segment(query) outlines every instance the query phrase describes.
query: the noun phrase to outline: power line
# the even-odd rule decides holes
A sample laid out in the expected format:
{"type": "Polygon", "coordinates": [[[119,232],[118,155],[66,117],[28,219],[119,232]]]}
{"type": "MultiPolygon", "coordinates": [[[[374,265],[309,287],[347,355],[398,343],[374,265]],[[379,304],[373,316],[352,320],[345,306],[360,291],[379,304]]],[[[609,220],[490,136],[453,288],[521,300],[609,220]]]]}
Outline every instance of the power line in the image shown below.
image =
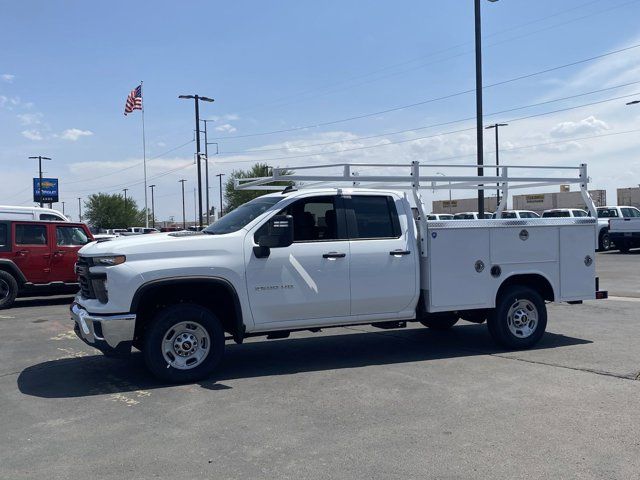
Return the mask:
{"type": "MultiPolygon", "coordinates": [[[[467,131],[474,130],[474,127],[464,129],[439,133],[427,136],[418,137],[379,144],[366,146],[356,147],[328,152],[320,152],[291,156],[286,156],[264,159],[260,159],[261,162],[267,162],[281,160],[286,160],[298,158],[306,158],[321,155],[333,155],[347,152],[363,150],[413,142],[467,131]]],[[[609,102],[631,97],[639,95],[639,93],[620,96],[605,100],[593,102],[576,106],[568,107],[547,112],[506,120],[504,122],[513,123],[527,119],[568,111],[609,102]]],[[[228,161],[220,161],[219,164],[224,163],[238,163],[253,162],[257,160],[255,159],[228,161]]]]}
{"type": "MultiPolygon", "coordinates": [[[[147,161],[151,161],[160,158],[186,146],[194,142],[196,140],[191,140],[182,144],[172,148],[160,154],[147,159],[147,161]]],[[[141,165],[145,162],[138,162],[130,166],[116,170],[110,173],[105,174],[100,176],[103,177],[110,176],[136,167],[141,165]]],[[[95,177],[88,177],[90,178],[81,179],[68,182],[65,182],[66,185],[80,183],[85,182],[91,180],[95,180],[95,177]]]]}
{"type": "MultiPolygon", "coordinates": [[[[395,72],[373,79],[335,89],[330,89],[352,80],[370,77],[382,72],[407,65],[471,44],[473,42],[463,42],[425,55],[374,70],[365,74],[357,75],[335,83],[322,87],[309,89],[263,105],[258,108],[278,108],[298,102],[295,98],[307,96],[303,101],[374,82],[421,68],[472,53],[472,50],[458,54],[442,59],[395,72]],[[310,97],[306,95],[317,91],[323,92],[310,97]],[[288,98],[293,100],[284,103],[288,98]]],[[[627,2],[560,23],[518,36],[492,43],[486,46],[489,47],[508,42],[571,23],[629,5],[639,0],[627,2]]],[[[510,31],[519,29],[551,18],[555,18],[566,13],[587,7],[601,1],[593,0],[583,4],[528,22],[504,29],[482,37],[486,39],[497,36],[510,31]]],[[[257,108],[240,110],[243,111],[255,111],[257,108]]]]}
{"type": "MultiPolygon", "coordinates": [[[[396,107],[391,108],[375,112],[319,123],[298,127],[248,134],[220,137],[215,138],[219,140],[244,138],[269,135],[322,127],[370,117],[393,112],[448,99],[475,92],[475,88],[466,90],[396,107]]],[[[525,79],[566,68],[582,64],[634,49],[640,47],[640,44],[635,44],[630,46],[595,56],[523,75],[483,86],[483,89],[491,88],[525,79]]]]}
{"type": "MultiPolygon", "coordinates": [[[[291,147],[286,146],[282,147],[255,149],[251,149],[236,151],[228,151],[222,152],[222,155],[226,155],[248,153],[257,153],[288,150],[292,148],[309,148],[323,146],[334,145],[371,139],[406,133],[468,121],[475,119],[475,116],[472,116],[449,121],[433,124],[378,134],[329,142],[295,145],[291,147]]],[[[521,106],[486,114],[485,117],[489,117],[511,112],[540,106],[603,92],[638,84],[640,81],[634,81],[600,89],[545,101],[521,106]]]]}

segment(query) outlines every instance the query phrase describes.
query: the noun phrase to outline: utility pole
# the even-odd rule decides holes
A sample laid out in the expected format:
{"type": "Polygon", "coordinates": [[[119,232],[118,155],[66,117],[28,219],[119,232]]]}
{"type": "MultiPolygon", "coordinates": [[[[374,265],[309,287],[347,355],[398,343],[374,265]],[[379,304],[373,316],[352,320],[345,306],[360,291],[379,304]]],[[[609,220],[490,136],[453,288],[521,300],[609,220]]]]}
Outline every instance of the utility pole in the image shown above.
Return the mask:
{"type": "Polygon", "coordinates": [[[127,194],[128,188],[124,188],[123,190],[124,194],[124,199],[125,213],[126,215],[127,203],[127,194]]]}
{"type": "MultiPolygon", "coordinates": [[[[496,176],[500,177],[499,160],[499,127],[508,126],[508,123],[495,123],[484,128],[487,129],[495,129],[495,144],[496,166],[496,176]]],[[[497,186],[496,194],[497,192],[496,208],[497,209],[500,203],[500,184],[498,181],[497,186]]]]}
{"type": "Polygon", "coordinates": [[[39,203],[41,208],[43,207],[42,194],[42,160],[51,160],[51,158],[38,155],[40,156],[30,156],[29,159],[38,159],[39,171],[39,186],[38,190],[39,196],[39,203]]]}
{"type": "Polygon", "coordinates": [[[154,198],[154,188],[157,186],[154,184],[150,185],[149,188],[151,188],[151,192],[152,212],[152,227],[155,228],[155,217],[154,198]]]}
{"type": "Polygon", "coordinates": [[[200,138],[200,132],[199,105],[199,101],[214,102],[214,99],[207,97],[196,95],[179,95],[179,99],[194,99],[195,107],[196,142],[197,171],[198,179],[197,185],[198,189],[198,199],[199,223],[201,226],[203,221],[202,206],[202,194],[201,171],[201,161],[200,138]]]}
{"type": "MultiPolygon", "coordinates": [[[[484,175],[482,167],[484,163],[483,152],[483,123],[482,70],[481,16],[481,0],[474,0],[475,6],[475,55],[476,77],[476,117],[477,123],[476,127],[477,135],[477,154],[478,176],[482,177],[484,175]]],[[[484,215],[484,189],[478,188],[478,212],[481,219],[484,215]]],[[[499,0],[488,0],[493,3],[499,0]]]]}
{"type": "Polygon", "coordinates": [[[223,200],[222,181],[222,177],[226,175],[224,174],[219,174],[215,175],[219,178],[220,198],[220,203],[219,218],[223,216],[223,200]]]}
{"type": "Polygon", "coordinates": [[[62,203],[63,215],[65,215],[65,201],[60,202],[62,203]]]}
{"type": "Polygon", "coordinates": [[[183,229],[186,230],[186,225],[185,204],[185,197],[184,182],[186,182],[186,179],[182,179],[178,181],[181,183],[182,191],[182,213],[183,225],[183,229]]]}
{"type": "Polygon", "coordinates": [[[78,197],[77,200],[78,200],[79,216],[79,221],[82,222],[82,218],[81,203],[81,197],[78,197]]]}
{"type": "Polygon", "coordinates": [[[206,204],[206,221],[208,225],[210,221],[210,212],[209,189],[210,191],[209,182],[208,159],[208,144],[216,145],[216,154],[218,154],[218,144],[215,142],[208,143],[207,127],[207,123],[214,120],[206,120],[206,119],[201,121],[204,123],[205,147],[205,176],[206,204]]]}

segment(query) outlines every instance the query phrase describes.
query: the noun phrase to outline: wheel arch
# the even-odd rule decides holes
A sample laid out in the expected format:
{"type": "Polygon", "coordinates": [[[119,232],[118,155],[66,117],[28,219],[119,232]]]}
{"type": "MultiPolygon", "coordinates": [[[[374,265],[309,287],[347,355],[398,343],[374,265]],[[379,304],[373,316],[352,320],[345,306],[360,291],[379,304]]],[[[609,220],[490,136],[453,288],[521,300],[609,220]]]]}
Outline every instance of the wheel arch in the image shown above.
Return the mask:
{"type": "Polygon", "coordinates": [[[210,309],[218,316],[223,325],[224,330],[231,334],[236,343],[242,343],[246,329],[239,297],[235,288],[226,278],[212,277],[192,276],[194,277],[177,277],[151,281],[144,284],[137,289],[132,299],[130,311],[137,314],[135,337],[141,337],[147,324],[152,318],[154,313],[165,306],[180,303],[194,303],[210,309]]]}
{"type": "Polygon", "coordinates": [[[552,284],[546,276],[538,272],[531,272],[529,273],[515,273],[506,278],[499,287],[495,297],[496,305],[502,293],[509,287],[515,285],[520,285],[532,288],[538,292],[543,298],[545,300],[553,302],[557,297],[552,284]]]}
{"type": "Polygon", "coordinates": [[[27,279],[18,267],[13,261],[6,259],[0,259],[0,270],[4,271],[13,275],[18,283],[19,287],[26,283],[27,279]]]}

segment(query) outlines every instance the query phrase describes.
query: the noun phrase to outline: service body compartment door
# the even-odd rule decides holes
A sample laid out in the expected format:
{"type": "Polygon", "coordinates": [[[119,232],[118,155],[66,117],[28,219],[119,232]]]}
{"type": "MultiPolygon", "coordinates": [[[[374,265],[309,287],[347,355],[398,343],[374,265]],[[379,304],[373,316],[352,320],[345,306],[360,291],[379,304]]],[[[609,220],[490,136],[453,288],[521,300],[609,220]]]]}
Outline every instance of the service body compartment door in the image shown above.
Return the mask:
{"type": "Polygon", "coordinates": [[[572,225],[560,227],[560,300],[565,301],[591,299],[595,298],[595,225],[572,225]]]}
{"type": "Polygon", "coordinates": [[[429,310],[433,312],[477,308],[487,307],[492,294],[493,284],[490,273],[490,233],[488,228],[479,228],[430,228],[428,242],[428,284],[429,310]]]}

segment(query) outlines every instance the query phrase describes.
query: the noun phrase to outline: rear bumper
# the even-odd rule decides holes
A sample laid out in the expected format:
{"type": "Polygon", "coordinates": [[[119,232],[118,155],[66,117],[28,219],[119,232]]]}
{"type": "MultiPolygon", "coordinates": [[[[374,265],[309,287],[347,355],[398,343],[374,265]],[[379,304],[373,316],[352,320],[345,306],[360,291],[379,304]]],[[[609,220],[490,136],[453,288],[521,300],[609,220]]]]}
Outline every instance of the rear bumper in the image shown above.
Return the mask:
{"type": "Polygon", "coordinates": [[[73,303],[70,308],[71,312],[71,318],[75,321],[74,330],[77,336],[89,345],[99,350],[107,355],[120,356],[126,355],[130,353],[134,335],[136,314],[98,315],[92,314],[76,303],[73,303]]]}

